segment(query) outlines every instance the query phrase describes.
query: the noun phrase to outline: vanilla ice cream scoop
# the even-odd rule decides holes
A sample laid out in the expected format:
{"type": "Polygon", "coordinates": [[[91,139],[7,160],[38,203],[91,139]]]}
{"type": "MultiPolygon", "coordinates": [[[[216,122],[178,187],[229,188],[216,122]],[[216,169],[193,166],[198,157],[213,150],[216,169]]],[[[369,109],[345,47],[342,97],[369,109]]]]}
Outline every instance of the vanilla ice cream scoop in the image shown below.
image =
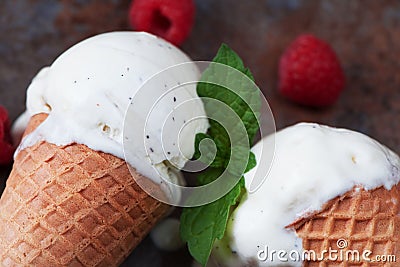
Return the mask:
{"type": "MultiPolygon", "coordinates": [[[[289,254],[293,251],[302,252],[302,240],[298,238],[294,230],[284,228],[306,215],[320,210],[325,203],[334,198],[340,196],[355,186],[361,186],[367,190],[375,189],[382,186],[388,190],[399,182],[400,159],[395,153],[371,138],[363,134],[348,130],[308,123],[301,123],[277,132],[274,136],[276,145],[275,156],[270,172],[265,181],[258,191],[248,194],[232,215],[229,221],[227,231],[224,239],[216,243],[213,253],[216,260],[227,266],[274,266],[301,266],[303,262],[291,261],[289,254]],[[278,260],[278,253],[281,249],[287,254],[283,257],[289,261],[278,260]],[[270,258],[272,251],[276,251],[274,260],[270,258]]],[[[262,146],[274,147],[274,139],[270,136],[263,139],[251,149],[257,157],[257,165],[264,164],[261,160],[262,146]]],[[[247,189],[256,173],[256,167],[245,175],[247,189]]]]}
{"type": "MultiPolygon", "coordinates": [[[[141,32],[112,32],[94,36],[75,45],[58,57],[51,66],[43,68],[32,81],[27,91],[27,112],[29,116],[44,112],[49,114],[48,119],[22,141],[19,150],[32,145],[41,139],[57,145],[63,145],[75,142],[86,145],[91,149],[112,154],[120,158],[124,158],[123,138],[124,120],[129,104],[141,104],[132,100],[143,84],[154,75],[174,65],[192,61],[183,52],[171,44],[153,35],[141,32]]],[[[150,118],[145,136],[157,146],[170,142],[175,142],[176,136],[162,134],[164,117],[174,111],[180,119],[172,126],[178,129],[194,117],[206,115],[201,101],[197,96],[195,84],[190,84],[170,95],[168,101],[161,101],[156,110],[150,118]],[[179,103],[194,99],[193,104],[180,110],[176,109],[179,103]]],[[[165,166],[166,153],[160,149],[150,149],[156,154],[154,162],[148,161],[148,152],[143,147],[143,140],[135,140],[129,148],[130,152],[125,160],[140,173],[156,182],[160,182],[160,172],[170,168],[165,166]]],[[[185,133],[178,149],[168,151],[169,157],[174,159],[179,168],[194,154],[194,141],[196,133],[205,132],[209,126],[206,120],[197,120],[185,126],[185,133]]],[[[187,68],[180,68],[179,73],[173,72],[167,81],[158,81],[153,92],[161,96],[171,88],[181,84],[182,80],[198,80],[200,73],[191,63],[187,68]]],[[[143,121],[148,120],[148,115],[140,111],[134,114],[135,118],[143,121]]],[[[136,131],[143,131],[144,128],[128,125],[136,131]]],[[[154,101],[152,97],[141,99],[141,102],[154,101]]]]}

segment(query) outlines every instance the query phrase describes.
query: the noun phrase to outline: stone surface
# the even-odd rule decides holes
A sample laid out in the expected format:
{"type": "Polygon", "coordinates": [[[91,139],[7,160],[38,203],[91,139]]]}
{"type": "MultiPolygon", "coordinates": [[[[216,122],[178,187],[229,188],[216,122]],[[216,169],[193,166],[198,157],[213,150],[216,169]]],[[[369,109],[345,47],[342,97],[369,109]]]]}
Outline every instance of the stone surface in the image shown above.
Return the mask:
{"type": "MultiPolygon", "coordinates": [[[[196,0],[196,22],[192,34],[182,47],[193,59],[211,60],[222,41],[236,50],[253,72],[257,82],[267,98],[274,113],[278,129],[300,121],[311,121],[358,130],[375,138],[400,153],[400,135],[396,133],[400,128],[400,65],[397,61],[400,57],[400,3],[396,1],[351,1],[329,0],[322,1],[290,0],[261,0],[245,1],[223,0],[196,0]],[[346,74],[346,87],[337,104],[327,109],[311,109],[292,104],[281,97],[277,92],[277,66],[279,57],[287,45],[298,35],[305,32],[310,32],[330,43],[337,53],[346,74]]],[[[0,1],[0,104],[8,108],[13,120],[24,110],[25,91],[30,81],[40,68],[51,63],[57,55],[76,42],[100,32],[129,29],[127,22],[127,12],[130,2],[126,0],[100,1],[78,0],[73,1],[29,0],[17,0],[13,1],[0,1]]],[[[175,253],[160,252],[155,248],[150,239],[146,239],[133,253],[123,266],[189,266],[192,260],[185,249],[175,253]]],[[[0,169],[1,183],[6,179],[10,167],[0,169]]]]}

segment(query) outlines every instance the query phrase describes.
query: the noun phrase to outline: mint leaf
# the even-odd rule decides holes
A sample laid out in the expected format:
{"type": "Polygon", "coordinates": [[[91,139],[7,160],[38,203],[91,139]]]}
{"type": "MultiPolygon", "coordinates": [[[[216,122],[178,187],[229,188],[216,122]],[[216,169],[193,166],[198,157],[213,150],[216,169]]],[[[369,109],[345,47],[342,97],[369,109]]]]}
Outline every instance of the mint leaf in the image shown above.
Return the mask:
{"type": "Polygon", "coordinates": [[[203,73],[201,81],[197,86],[197,95],[202,98],[210,126],[207,134],[197,134],[195,141],[195,151],[194,158],[206,162],[211,162],[208,169],[197,177],[199,185],[207,184],[218,178],[222,173],[227,172],[227,178],[237,179],[241,177],[238,183],[223,197],[207,205],[191,208],[184,208],[182,213],[180,230],[182,239],[187,242],[190,254],[205,267],[216,239],[221,239],[224,235],[231,210],[240,200],[245,191],[243,173],[248,171],[256,165],[256,158],[249,148],[252,144],[255,135],[259,128],[258,119],[261,103],[259,90],[254,84],[254,79],[249,69],[245,67],[239,56],[223,43],[213,61],[220,64],[211,64],[203,73]],[[216,148],[215,154],[208,152],[211,148],[208,142],[203,148],[199,146],[204,139],[209,139],[213,141],[216,148]],[[221,72],[221,64],[227,65],[233,68],[224,68],[221,72]],[[238,76],[238,71],[244,74],[238,76]]]}
{"type": "MultiPolygon", "coordinates": [[[[224,43],[219,50],[213,62],[224,64],[234,68],[230,71],[224,70],[223,76],[217,65],[212,65],[203,73],[201,82],[198,83],[197,90],[199,97],[206,97],[215,99],[223,102],[232,108],[242,120],[246,128],[249,140],[249,144],[252,144],[255,135],[259,128],[258,121],[259,112],[261,107],[260,93],[257,87],[252,84],[242,76],[238,76],[235,69],[243,73],[253,81],[255,80],[249,69],[245,67],[239,56],[224,43]],[[214,84],[216,82],[223,84],[233,85],[227,88],[214,84]],[[232,88],[237,88],[237,91],[232,91],[232,88]],[[243,84],[245,86],[238,86],[243,84]]],[[[209,134],[226,142],[230,139],[225,135],[219,135],[222,131],[220,125],[212,125],[216,123],[211,120],[210,125],[209,134]]],[[[205,106],[207,115],[215,114],[219,112],[217,107],[211,103],[208,106],[206,101],[205,106]]]]}
{"type": "Polygon", "coordinates": [[[256,159],[255,156],[253,152],[250,152],[249,157],[248,164],[246,168],[245,173],[246,173],[255,167],[257,162],[256,163],[256,159]]]}
{"type": "Polygon", "coordinates": [[[225,167],[226,158],[229,154],[230,153],[229,146],[227,149],[224,141],[220,139],[215,140],[212,136],[202,133],[200,133],[196,135],[195,140],[195,152],[193,158],[196,159],[200,159],[201,155],[203,156],[202,160],[205,164],[211,161],[210,167],[225,167]],[[200,142],[205,139],[211,139],[217,147],[217,151],[214,159],[212,160],[213,153],[208,152],[212,149],[203,146],[203,150],[205,150],[205,154],[200,154],[199,146],[200,148],[200,142]]]}
{"type": "Polygon", "coordinates": [[[216,179],[223,173],[224,169],[222,168],[208,168],[206,171],[198,175],[197,179],[199,185],[202,185],[210,183],[216,179]]]}
{"type": "MultiPolygon", "coordinates": [[[[189,251],[196,261],[197,261],[204,266],[206,265],[216,238],[221,239],[224,235],[226,226],[229,216],[231,206],[236,205],[242,193],[244,186],[244,179],[242,178],[238,184],[227,194],[219,200],[203,206],[192,208],[188,208],[184,209],[181,218],[181,237],[188,242],[189,251]]],[[[212,176],[219,172],[221,170],[214,170],[208,174],[212,176]]]]}

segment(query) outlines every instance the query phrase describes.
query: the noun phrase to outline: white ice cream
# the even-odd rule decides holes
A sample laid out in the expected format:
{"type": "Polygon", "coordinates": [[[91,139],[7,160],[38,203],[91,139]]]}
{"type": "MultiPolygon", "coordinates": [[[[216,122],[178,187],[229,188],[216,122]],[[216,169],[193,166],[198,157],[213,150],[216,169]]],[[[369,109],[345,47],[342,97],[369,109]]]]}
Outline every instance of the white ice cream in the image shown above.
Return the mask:
{"type": "MultiPolygon", "coordinates": [[[[78,43],[59,56],[50,67],[43,68],[32,81],[27,91],[27,112],[29,116],[43,112],[49,113],[48,119],[22,141],[20,149],[34,144],[40,139],[59,145],[69,144],[74,142],[84,144],[95,150],[112,154],[124,159],[123,138],[124,117],[132,98],[145,81],[160,71],[177,64],[191,61],[182,51],[164,40],[149,34],[140,32],[112,32],[98,35],[78,43]]],[[[197,97],[195,84],[182,87],[164,99],[150,118],[149,126],[145,134],[155,155],[150,165],[148,153],[143,147],[144,140],[137,140],[131,143],[129,156],[127,160],[138,172],[157,182],[161,181],[159,171],[169,173],[169,166],[163,163],[167,158],[166,153],[159,148],[169,142],[176,142],[175,132],[161,134],[165,116],[171,112],[179,118],[173,126],[178,129],[193,117],[206,115],[201,100],[197,97]],[[194,99],[194,104],[178,111],[174,110],[181,102],[194,99]]],[[[208,124],[206,120],[198,120],[187,125],[183,139],[179,140],[180,148],[170,148],[168,158],[173,158],[175,164],[181,167],[194,152],[194,140],[196,133],[206,131],[208,124]]],[[[166,81],[157,81],[155,92],[160,96],[171,88],[181,84],[182,80],[196,80],[199,76],[199,70],[191,65],[177,73],[173,73],[166,81]]],[[[134,115],[136,119],[145,121],[148,115],[140,112],[134,115]]],[[[137,127],[137,131],[143,131],[143,128],[137,127]]],[[[22,128],[19,124],[15,131],[22,128]]],[[[141,105],[147,99],[141,99],[141,105]]],[[[135,124],[129,127],[136,128],[135,124]]]]}
{"type": "MultiPolygon", "coordinates": [[[[358,184],[368,190],[383,186],[388,189],[399,182],[400,175],[399,171],[400,165],[400,158],[390,150],[369,137],[363,134],[343,129],[337,129],[316,124],[301,123],[275,133],[276,148],[274,161],[267,179],[260,189],[243,200],[230,219],[227,233],[223,240],[217,243],[213,253],[216,259],[227,266],[247,266],[250,261],[255,266],[301,266],[301,262],[291,262],[287,254],[288,262],[282,262],[277,259],[277,253],[272,263],[270,257],[265,260],[265,253],[259,255],[264,261],[258,260],[258,253],[268,246],[269,254],[273,250],[285,250],[288,254],[292,251],[302,252],[302,243],[293,230],[288,230],[284,228],[306,213],[317,211],[328,201],[350,190],[358,184]]],[[[269,147],[273,147],[273,138],[267,137],[251,149],[255,154],[259,164],[264,164],[260,161],[261,143],[269,147]]],[[[247,188],[256,172],[256,168],[245,175],[247,188]]]]}

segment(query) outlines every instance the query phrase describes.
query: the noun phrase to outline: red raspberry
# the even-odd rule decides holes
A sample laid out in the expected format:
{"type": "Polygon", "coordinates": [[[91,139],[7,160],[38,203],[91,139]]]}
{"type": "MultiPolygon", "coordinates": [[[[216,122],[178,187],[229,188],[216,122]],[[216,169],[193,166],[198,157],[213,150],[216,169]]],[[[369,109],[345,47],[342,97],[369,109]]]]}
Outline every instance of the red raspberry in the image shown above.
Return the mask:
{"type": "Polygon", "coordinates": [[[135,30],[142,31],[146,31],[152,33],[161,37],[176,45],[181,44],[186,39],[190,32],[194,21],[194,13],[195,9],[193,0],[134,0],[131,5],[129,13],[129,20],[131,25],[135,30]]]}
{"type": "Polygon", "coordinates": [[[289,99],[300,104],[317,107],[332,105],[338,98],[344,86],[345,78],[342,69],[335,53],[331,47],[326,43],[309,34],[305,34],[298,37],[287,49],[281,58],[279,64],[279,91],[289,99]]]}
{"type": "Polygon", "coordinates": [[[0,165],[4,165],[8,164],[12,161],[14,149],[11,143],[10,126],[10,122],[8,118],[8,113],[6,109],[4,107],[0,106],[0,165]]]}

